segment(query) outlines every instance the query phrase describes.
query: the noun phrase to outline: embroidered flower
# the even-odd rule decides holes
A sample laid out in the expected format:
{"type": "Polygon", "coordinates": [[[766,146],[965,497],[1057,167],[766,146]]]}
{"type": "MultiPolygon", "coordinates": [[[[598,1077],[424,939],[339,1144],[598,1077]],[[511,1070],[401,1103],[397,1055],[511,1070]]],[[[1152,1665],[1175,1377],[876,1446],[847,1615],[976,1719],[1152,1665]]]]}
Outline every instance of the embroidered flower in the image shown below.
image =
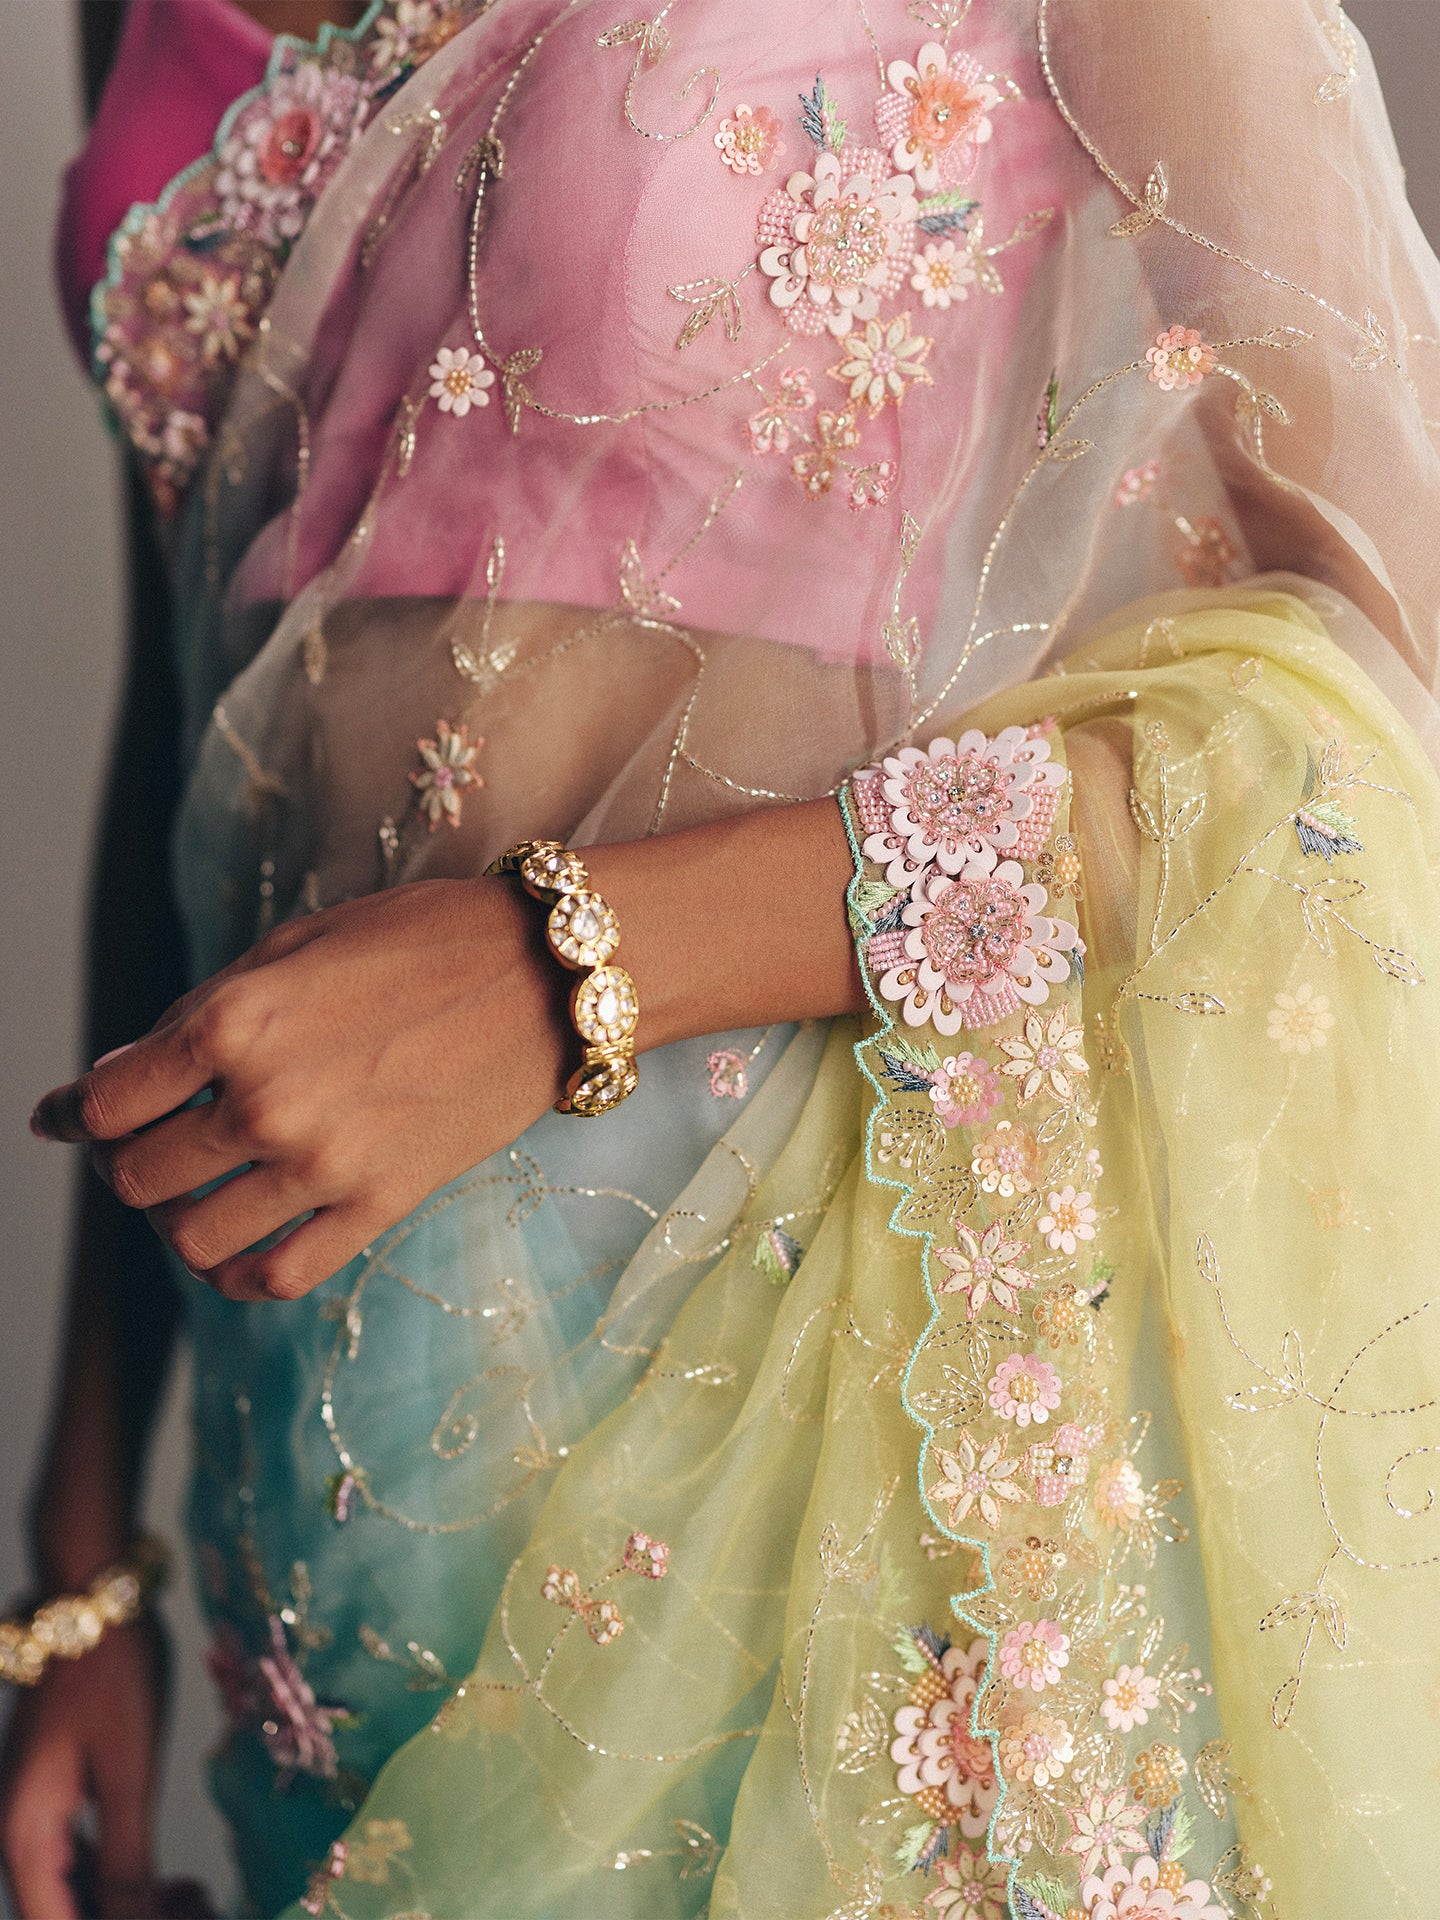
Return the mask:
{"type": "Polygon", "coordinates": [[[1008,1910],[1007,1886],[1008,1866],[989,1860],[984,1848],[973,1849],[957,1841],[948,1857],[937,1862],[938,1883],[922,1902],[925,1909],[948,1920],[1004,1920],[1008,1910]]]}
{"type": "Polygon", "coordinates": [[[1183,1754],[1174,1746],[1161,1741],[1137,1754],[1128,1782],[1132,1796],[1150,1811],[1157,1811],[1174,1805],[1181,1793],[1181,1781],[1187,1769],[1183,1754]]]}
{"type": "Polygon", "coordinates": [[[866,404],[873,419],[887,403],[900,404],[912,384],[934,384],[923,364],[933,344],[928,337],[910,334],[910,314],[905,313],[885,324],[873,319],[866,321],[862,332],[847,335],[843,359],[828,371],[838,379],[849,382],[849,399],[866,404]]]}
{"type": "Polygon", "coordinates": [[[202,358],[207,365],[237,358],[242,348],[255,332],[251,311],[242,293],[240,272],[221,275],[203,269],[199,283],[182,293],[186,329],[198,336],[202,358]]]}
{"type": "Polygon", "coordinates": [[[1076,1422],[1068,1421],[1059,1425],[1047,1440],[1034,1442],[1027,1450],[1024,1460],[1025,1470],[1031,1475],[1036,1505],[1048,1508],[1060,1507],[1085,1482],[1091,1448],[1090,1436],[1076,1422]]]}
{"type": "Polygon", "coordinates": [[[1062,1669],[1068,1664],[1069,1638],[1053,1620],[1042,1618],[1034,1622],[1023,1622],[1005,1634],[999,1645],[999,1663],[1002,1674],[1018,1688],[1040,1692],[1059,1681],[1062,1669]]]}
{"type": "Polygon", "coordinates": [[[886,67],[887,90],[875,103],[875,122],[881,138],[888,146],[893,164],[905,173],[913,172],[920,187],[931,192],[963,179],[973,161],[975,148],[989,141],[994,130],[988,114],[1002,99],[998,90],[982,77],[981,69],[971,57],[958,52],[949,56],[938,42],[922,46],[913,65],[897,59],[886,67]]]}
{"type": "Polygon", "coordinates": [[[399,1819],[369,1820],[364,1823],[363,1838],[339,1843],[344,1849],[343,1876],[362,1884],[381,1886],[389,1883],[391,1863],[402,1853],[413,1848],[413,1840],[406,1823],[399,1819]]]}
{"type": "Polygon", "coordinates": [[[218,152],[219,169],[215,182],[221,219],[230,230],[251,234],[264,245],[274,247],[298,237],[309,209],[359,133],[366,98],[357,78],[326,62],[312,58],[276,75],[255,99],[243,108],[218,152]]]}
{"type": "Polygon", "coordinates": [[[1160,333],[1144,356],[1150,367],[1148,379],[1165,391],[1182,390],[1199,384],[1216,366],[1214,350],[1204,342],[1198,330],[1177,325],[1160,333]]]}
{"type": "Polygon", "coordinates": [[[930,1098],[939,1117],[947,1129],[960,1125],[971,1127],[981,1124],[1002,1101],[1003,1093],[999,1075],[983,1057],[963,1051],[943,1060],[941,1066],[931,1077],[930,1098]]]}
{"type": "Polygon", "coordinates": [[[812,335],[828,330],[837,337],[847,337],[854,325],[878,315],[881,298],[892,296],[903,284],[914,257],[917,210],[913,181],[903,172],[882,180],[879,167],[859,171],[851,162],[866,156],[838,156],[827,151],[816,158],[814,175],[797,171],[762,204],[758,229],[760,270],[770,279],[769,296],[791,330],[812,335]]]}
{"type": "Polygon", "coordinates": [[[963,1293],[967,1301],[967,1319],[974,1320],[990,1298],[1010,1314],[1018,1311],[1019,1293],[1035,1284],[1022,1265],[1027,1249],[1025,1242],[1006,1240],[1004,1221],[992,1221],[981,1236],[965,1224],[955,1224],[960,1243],[956,1248],[939,1249],[938,1258],[948,1270],[948,1277],[936,1284],[939,1294],[963,1293]]]}
{"type": "Polygon", "coordinates": [[[883,459],[852,473],[847,504],[852,511],[862,511],[873,506],[883,505],[888,499],[898,473],[898,463],[890,459],[883,459]]]}
{"type": "Polygon", "coordinates": [[[1058,1594],[1057,1573],[1067,1565],[1068,1555],[1058,1540],[1032,1535],[1007,1548],[1000,1570],[1000,1580],[1006,1591],[1017,1595],[1022,1594],[1033,1603],[1055,1599],[1058,1594]]]}
{"type": "Polygon", "coordinates": [[[1293,995],[1284,992],[1278,993],[1268,1016],[1268,1037],[1284,1051],[1305,1055],[1326,1045],[1328,1030],[1335,1024],[1335,1016],[1330,1010],[1328,997],[1315,993],[1309,982],[1298,987],[1293,995]]]}
{"type": "Polygon", "coordinates": [[[496,376],[479,353],[470,353],[464,347],[453,349],[441,347],[428,371],[431,380],[430,397],[436,399],[441,412],[452,412],[457,419],[465,417],[472,407],[485,407],[491,402],[489,390],[495,383],[496,376]]]}
{"type": "Polygon", "coordinates": [[[1311,801],[1296,812],[1294,823],[1301,850],[1308,855],[1322,854],[1328,866],[1336,855],[1363,852],[1363,844],[1358,837],[1358,821],[1334,801],[1320,799],[1311,801]]]}
{"type": "Polygon", "coordinates": [[[1079,1346],[1086,1337],[1088,1297],[1084,1291],[1068,1282],[1044,1292],[1032,1305],[1031,1316],[1038,1333],[1053,1351],[1062,1345],[1079,1346]]]}
{"type": "Polygon", "coordinates": [[[929,1499],[948,1508],[948,1523],[953,1530],[974,1509],[992,1530],[1000,1526],[1000,1502],[1019,1502],[1024,1496],[1014,1477],[1020,1462],[1005,1457],[1006,1440],[1001,1436],[990,1440],[982,1449],[967,1428],[961,1428],[954,1453],[934,1444],[932,1451],[944,1477],[928,1491],[929,1499]]]}
{"type": "Polygon", "coordinates": [[[880,978],[879,991],[886,999],[903,1001],[905,1022],[918,1026],[928,1017],[941,1034],[950,1035],[965,1025],[967,1004],[976,993],[982,997],[981,1018],[994,1018],[996,995],[1013,996],[1035,1005],[1048,999],[1049,985],[1069,977],[1068,952],[1083,950],[1076,928],[1042,913],[1047,896],[1039,884],[1025,882],[1022,868],[1011,860],[996,865],[993,850],[987,849],[985,858],[970,857],[957,877],[929,868],[916,879],[901,917],[908,930],[905,946],[906,963],[889,968],[880,978]]]}
{"type": "Polygon", "coordinates": [[[1074,1256],[1079,1240],[1092,1240],[1096,1233],[1097,1210],[1091,1203],[1091,1194],[1087,1191],[1077,1192],[1073,1185],[1068,1185],[1048,1197],[1049,1211],[1039,1219],[1038,1228],[1052,1251],[1062,1251],[1069,1256],[1074,1256]]]}
{"type": "Polygon", "coordinates": [[[755,109],[743,104],[737,106],[732,116],[721,119],[714,141],[724,163],[733,173],[743,176],[757,176],[775,164],[784,152],[781,121],[765,107],[755,109]]]}
{"type": "Polygon", "coordinates": [[[1222,522],[1212,516],[1201,516],[1192,522],[1182,518],[1177,522],[1185,541],[1175,554],[1176,568],[1185,584],[1192,588],[1221,586],[1230,578],[1230,566],[1236,558],[1236,548],[1222,522]]]}
{"type": "Polygon", "coordinates": [[[979,1636],[966,1648],[950,1645],[937,1660],[932,1657],[911,1691],[910,1702],[896,1711],[890,1755],[899,1767],[897,1786],[902,1793],[915,1797],[922,1810],[938,1821],[958,1825],[967,1838],[983,1834],[1000,1793],[990,1744],[971,1733],[972,1702],[989,1657],[989,1641],[979,1636]]]}
{"type": "Polygon", "coordinates": [[[1042,1788],[1057,1781],[1074,1758],[1073,1733],[1065,1718],[1042,1709],[1032,1709],[1002,1730],[999,1743],[1001,1771],[1005,1778],[1042,1788]]]}
{"type": "MultiPolygon", "coordinates": [[[[1123,1852],[1144,1849],[1144,1808],[1128,1802],[1124,1788],[1107,1792],[1095,1788],[1082,1805],[1065,1810],[1071,1831],[1060,1851],[1081,1856],[1083,1873],[1094,1875],[1102,1862],[1112,1868],[1120,1867],[1123,1852]]],[[[1142,1915],[1151,1920],[1144,1907],[1119,1908],[1120,1913],[1142,1915]]],[[[1086,1920],[1094,1920],[1095,1908],[1090,1908],[1086,1920]]],[[[1088,1898],[1083,1885],[1081,1898],[1088,1898]]]]}
{"type": "Polygon", "coordinates": [[[799,422],[793,417],[808,410],[816,402],[808,370],[803,367],[786,367],[779,370],[777,391],[759,411],[749,417],[747,427],[752,449],[758,454],[782,454],[788,451],[793,433],[799,431],[799,422]]]}
{"type": "Polygon", "coordinates": [[[998,1122],[993,1131],[976,1142],[970,1169],[984,1193],[997,1193],[1003,1198],[1032,1192],[1040,1160],[1040,1149],[1033,1133],[1025,1124],[1006,1120],[998,1122]]]}
{"type": "Polygon", "coordinates": [[[710,1092],[716,1099],[727,1098],[742,1100],[748,1095],[748,1060],[746,1055],[730,1049],[723,1049],[710,1053],[706,1063],[710,1092]]]}
{"type": "Polygon", "coordinates": [[[446,720],[439,720],[436,727],[437,739],[421,739],[416,743],[424,765],[422,771],[410,773],[409,779],[417,791],[416,805],[427,817],[430,831],[434,831],[443,818],[454,828],[460,826],[463,789],[484,786],[484,777],[473,770],[473,763],[484,742],[482,738],[470,741],[466,724],[454,728],[446,720]]]}
{"type": "Polygon", "coordinates": [[[1136,1725],[1145,1725],[1150,1712],[1159,1709],[1158,1680],[1139,1665],[1130,1666],[1120,1665],[1113,1676],[1103,1682],[1102,1715],[1112,1731],[1131,1732],[1136,1725]]]}
{"type": "Polygon", "coordinates": [[[947,240],[926,244],[914,263],[916,270],[910,281],[911,288],[920,294],[925,307],[948,310],[953,301],[964,301],[977,277],[965,253],[956,247],[955,241],[947,240]]]}
{"type": "Polygon", "coordinates": [[[1050,761],[1049,743],[1011,726],[992,738],[974,728],[953,739],[938,737],[924,751],[908,746],[880,762],[881,788],[890,816],[891,832],[868,835],[863,850],[868,858],[887,864],[887,878],[893,886],[913,884],[915,867],[933,863],[949,874],[959,874],[970,861],[1013,849],[1021,836],[1021,824],[1032,818],[1039,802],[1063,781],[1062,769],[1050,761]]]}
{"type": "Polygon", "coordinates": [[[256,1661],[256,1671],[265,1689],[259,1733],[271,1760],[285,1773],[301,1773],[324,1779],[334,1779],[338,1772],[338,1759],[332,1737],[336,1717],[342,1710],[320,1705],[290,1651],[283,1622],[273,1615],[269,1622],[271,1650],[256,1661]]]}
{"type": "MultiPolygon", "coordinates": [[[[1184,1881],[1176,1888],[1171,1886],[1165,1869],[1151,1854],[1143,1853],[1127,1867],[1115,1858],[1101,1876],[1093,1873],[1082,1881],[1080,1892],[1085,1920],[1177,1920],[1226,1920],[1227,1909],[1213,1901],[1210,1884],[1198,1880],[1184,1881]]],[[[1143,1839],[1125,1840],[1124,1846],[1143,1846],[1143,1839]]]]}
{"type": "Polygon", "coordinates": [[[1061,1402],[1061,1378],[1053,1366],[1035,1356],[1014,1353],[1001,1362],[987,1384],[988,1403],[1002,1418],[1013,1421],[1022,1429],[1033,1423],[1043,1426],[1061,1402]]]}
{"type": "Polygon", "coordinates": [[[1117,506],[1125,507],[1142,502],[1151,496],[1160,478],[1161,470],[1159,461],[1152,459],[1125,472],[1117,486],[1114,497],[1117,506]]]}
{"type": "Polygon", "coordinates": [[[394,8],[377,20],[371,54],[371,67],[376,76],[398,75],[402,70],[419,66],[458,32],[464,23],[464,16],[456,0],[395,0],[394,8]]]}
{"type": "Polygon", "coordinates": [[[637,1530],[627,1538],[622,1557],[625,1570],[657,1581],[664,1578],[668,1570],[669,1548],[667,1544],[637,1530]]]}
{"type": "Polygon", "coordinates": [[[1106,1463],[1098,1470],[1092,1494],[1096,1514],[1102,1526],[1111,1531],[1129,1531],[1141,1517],[1145,1508],[1145,1492],[1141,1476],[1131,1461],[1121,1458],[1106,1463]]]}
{"type": "Polygon", "coordinates": [[[1041,1091],[1049,1092],[1057,1100],[1066,1104],[1075,1097],[1078,1077],[1088,1074],[1088,1064],[1083,1054],[1084,1028],[1074,1024],[1066,1007],[1057,1009],[1045,1023],[1036,1013],[1027,1016],[1021,1034],[1000,1041],[999,1046],[1008,1057],[999,1072],[1022,1082],[1018,1090],[1019,1105],[1024,1106],[1041,1091]]]}
{"type": "Polygon", "coordinates": [[[811,498],[818,498],[829,492],[837,474],[850,470],[845,455],[859,442],[860,434],[853,413],[819,410],[815,417],[815,442],[808,451],[797,453],[792,460],[792,471],[811,498]]]}

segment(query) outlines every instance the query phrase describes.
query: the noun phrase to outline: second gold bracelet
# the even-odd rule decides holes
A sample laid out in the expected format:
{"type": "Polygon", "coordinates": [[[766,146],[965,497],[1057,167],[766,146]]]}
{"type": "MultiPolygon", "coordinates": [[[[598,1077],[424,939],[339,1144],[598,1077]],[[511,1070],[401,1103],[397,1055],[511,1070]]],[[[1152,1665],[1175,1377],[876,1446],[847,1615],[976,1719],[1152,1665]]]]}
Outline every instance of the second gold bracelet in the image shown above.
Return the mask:
{"type": "Polygon", "coordinates": [[[618,918],[610,904],[591,887],[589,872],[580,856],[556,841],[525,841],[510,848],[489,866],[487,873],[517,873],[526,891],[547,907],[546,938],[551,952],[566,969],[583,974],[570,995],[570,1018],[584,1046],[582,1065],[571,1077],[555,1111],[595,1118],[616,1108],[639,1085],[634,1045],[640,1011],[634,981],[624,968],[612,963],[621,936],[618,918]]]}

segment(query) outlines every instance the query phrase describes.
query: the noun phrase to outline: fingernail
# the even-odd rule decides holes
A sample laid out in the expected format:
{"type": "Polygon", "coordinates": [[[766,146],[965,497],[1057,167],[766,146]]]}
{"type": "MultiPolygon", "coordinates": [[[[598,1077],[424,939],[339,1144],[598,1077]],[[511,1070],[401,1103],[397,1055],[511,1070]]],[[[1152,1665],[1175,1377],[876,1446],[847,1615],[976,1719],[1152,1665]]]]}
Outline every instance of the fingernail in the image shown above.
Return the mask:
{"type": "Polygon", "coordinates": [[[92,1071],[108,1063],[130,1049],[136,1043],[130,1042],[122,1045],[105,1053],[92,1064],[92,1071]]]}
{"type": "Polygon", "coordinates": [[[41,1121],[38,1106],[32,1113],[28,1122],[29,1130],[38,1139],[44,1140],[50,1138],[41,1121]]]}

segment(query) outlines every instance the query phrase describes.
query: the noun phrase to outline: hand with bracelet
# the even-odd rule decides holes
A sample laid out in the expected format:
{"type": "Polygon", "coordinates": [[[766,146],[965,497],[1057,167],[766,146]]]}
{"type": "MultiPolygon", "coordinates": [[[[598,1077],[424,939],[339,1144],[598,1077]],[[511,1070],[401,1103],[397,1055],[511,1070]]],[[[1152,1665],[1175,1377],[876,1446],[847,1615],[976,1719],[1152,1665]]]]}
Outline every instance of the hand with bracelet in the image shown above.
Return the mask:
{"type": "MultiPolygon", "coordinates": [[[[189,1268],[232,1299],[296,1298],[322,1282],[434,1190],[506,1145],[563,1095],[581,1049],[566,1011],[569,978],[545,949],[543,913],[510,877],[496,875],[461,881],[428,881],[348,903],[282,926],[230,967],[176,1003],[147,1036],[41,1100],[32,1124],[44,1138],[83,1143],[118,1199],[142,1210],[189,1268]],[[313,1216],[263,1252],[255,1245],[305,1215],[313,1216]],[[247,1171],[197,1199],[195,1191],[243,1166],[247,1171]]],[[[856,1010],[864,998],[842,904],[850,861],[838,805],[825,798],[651,840],[583,850],[592,885],[619,915],[625,966],[639,990],[641,1050],[695,1035],[856,1010]]]]}

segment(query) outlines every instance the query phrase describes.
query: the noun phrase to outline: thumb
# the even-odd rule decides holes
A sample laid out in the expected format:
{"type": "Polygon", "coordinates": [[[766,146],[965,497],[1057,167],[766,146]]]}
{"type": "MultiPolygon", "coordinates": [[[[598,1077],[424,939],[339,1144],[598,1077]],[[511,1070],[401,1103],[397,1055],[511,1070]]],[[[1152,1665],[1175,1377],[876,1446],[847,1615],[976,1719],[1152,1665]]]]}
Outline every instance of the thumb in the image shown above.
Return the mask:
{"type": "Polygon", "coordinates": [[[74,1747],[57,1742],[38,1749],[11,1784],[4,1824],[4,1859],[20,1920],[80,1920],[69,1881],[74,1861],[73,1822],[83,1801],[83,1779],[79,1754],[74,1747]]]}

